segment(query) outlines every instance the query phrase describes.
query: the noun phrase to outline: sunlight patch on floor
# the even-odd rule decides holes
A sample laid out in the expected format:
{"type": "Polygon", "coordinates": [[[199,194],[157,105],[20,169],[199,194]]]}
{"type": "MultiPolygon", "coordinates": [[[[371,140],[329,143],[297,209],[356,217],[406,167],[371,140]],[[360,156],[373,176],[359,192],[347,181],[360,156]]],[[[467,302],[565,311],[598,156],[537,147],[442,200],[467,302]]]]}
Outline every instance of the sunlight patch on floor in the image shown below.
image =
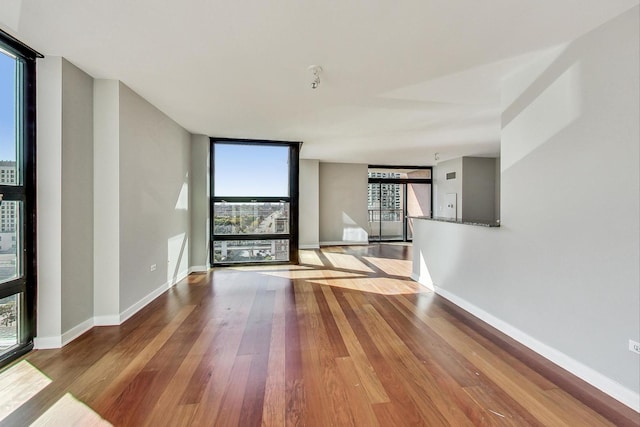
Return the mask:
{"type": "Polygon", "coordinates": [[[312,268],[312,267],[300,265],[288,264],[290,265],[262,265],[240,266],[230,266],[220,267],[219,269],[233,270],[242,271],[252,271],[256,272],[278,270],[282,271],[293,270],[307,270],[312,268]]]}
{"type": "Polygon", "coordinates": [[[19,407],[34,396],[53,381],[37,369],[27,361],[21,361],[0,373],[0,422],[4,419],[19,407]]]}
{"type": "Polygon", "coordinates": [[[325,252],[323,249],[323,253],[329,261],[330,261],[334,268],[370,273],[374,273],[374,271],[356,257],[352,255],[330,252],[325,252]]]}
{"type": "Polygon", "coordinates": [[[337,287],[343,289],[374,293],[382,295],[414,294],[424,292],[424,288],[419,284],[411,280],[402,280],[386,278],[350,278],[348,279],[331,279],[330,281],[314,280],[313,283],[325,286],[337,287]]]}
{"type": "Polygon", "coordinates": [[[372,257],[365,256],[364,259],[374,265],[386,274],[392,276],[402,276],[409,277],[411,273],[412,269],[412,261],[406,260],[401,260],[384,258],[372,257]]]}
{"type": "Polygon", "coordinates": [[[110,423],[102,418],[95,412],[86,405],[75,398],[68,392],[34,422],[31,426],[41,427],[48,426],[81,426],[85,427],[100,426],[112,426],[110,423]]]}
{"type": "Polygon", "coordinates": [[[300,263],[314,266],[318,266],[323,267],[324,265],[317,253],[313,250],[300,250],[299,253],[300,263]]]}
{"type": "Polygon", "coordinates": [[[294,279],[307,279],[336,278],[356,278],[365,276],[359,273],[353,273],[331,270],[302,270],[280,271],[266,271],[262,273],[271,276],[294,279]]]}

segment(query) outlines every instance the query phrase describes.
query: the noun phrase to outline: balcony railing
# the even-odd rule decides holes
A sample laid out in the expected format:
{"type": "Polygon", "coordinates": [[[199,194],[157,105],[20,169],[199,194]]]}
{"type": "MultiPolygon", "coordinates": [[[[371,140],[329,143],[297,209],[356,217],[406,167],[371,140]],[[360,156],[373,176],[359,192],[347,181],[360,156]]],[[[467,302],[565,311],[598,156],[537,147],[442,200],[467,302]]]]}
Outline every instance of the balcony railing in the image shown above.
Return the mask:
{"type": "Polygon", "coordinates": [[[368,220],[370,223],[375,222],[402,222],[404,218],[404,209],[392,209],[368,208],[368,220]]]}

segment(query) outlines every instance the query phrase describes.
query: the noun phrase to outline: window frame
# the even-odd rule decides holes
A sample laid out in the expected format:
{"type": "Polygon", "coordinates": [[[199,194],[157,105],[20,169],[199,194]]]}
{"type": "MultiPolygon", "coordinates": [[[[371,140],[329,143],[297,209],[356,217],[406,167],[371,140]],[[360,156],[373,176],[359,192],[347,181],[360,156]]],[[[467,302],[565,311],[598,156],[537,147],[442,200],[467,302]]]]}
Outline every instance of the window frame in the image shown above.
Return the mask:
{"type": "MultiPolygon", "coordinates": [[[[376,184],[380,186],[380,190],[382,184],[398,184],[402,185],[403,199],[403,204],[402,209],[404,218],[402,227],[403,239],[396,239],[382,240],[381,231],[377,240],[369,240],[370,243],[395,242],[411,242],[413,239],[408,238],[408,226],[407,203],[407,184],[426,184],[430,185],[430,212],[429,216],[433,218],[433,166],[377,165],[368,165],[368,171],[372,169],[419,170],[430,170],[430,178],[384,178],[368,177],[368,184],[376,184]]],[[[380,206],[380,213],[382,208],[380,206]]]]}
{"type": "Polygon", "coordinates": [[[222,138],[210,137],[210,203],[209,262],[211,266],[269,265],[299,264],[298,248],[299,224],[299,153],[302,142],[265,140],[222,138]],[[215,147],[216,143],[230,145],[275,146],[288,147],[289,151],[289,192],[288,196],[215,196],[215,147]],[[289,203],[289,233],[263,234],[214,234],[215,204],[218,202],[239,203],[282,202],[289,203]],[[257,240],[289,240],[289,261],[248,262],[244,263],[238,262],[228,263],[214,261],[214,245],[216,241],[254,241],[257,240]]]}
{"type": "Polygon", "coordinates": [[[15,58],[17,67],[16,102],[16,180],[15,184],[0,183],[0,192],[4,201],[22,201],[22,228],[20,232],[21,241],[16,241],[17,252],[22,268],[21,274],[16,278],[0,285],[0,299],[14,295],[21,299],[23,304],[20,310],[21,318],[19,326],[18,344],[0,356],[0,368],[33,349],[36,331],[36,298],[37,286],[36,243],[37,239],[36,232],[37,209],[36,204],[36,59],[44,56],[0,29],[0,48],[15,58]]]}

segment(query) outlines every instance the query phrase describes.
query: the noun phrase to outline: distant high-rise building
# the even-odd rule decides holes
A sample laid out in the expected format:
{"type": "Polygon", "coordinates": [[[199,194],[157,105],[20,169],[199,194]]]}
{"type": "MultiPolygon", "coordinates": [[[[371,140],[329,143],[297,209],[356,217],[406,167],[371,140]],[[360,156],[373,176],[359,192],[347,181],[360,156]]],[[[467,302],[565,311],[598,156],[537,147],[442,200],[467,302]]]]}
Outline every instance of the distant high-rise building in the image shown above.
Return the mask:
{"type": "MultiPolygon", "coordinates": [[[[369,185],[368,194],[368,205],[370,210],[375,209],[380,209],[382,214],[383,220],[394,220],[398,211],[402,209],[401,184],[385,183],[369,185]]],[[[392,172],[369,172],[369,178],[400,178],[400,174],[392,172]]],[[[373,214],[377,217],[377,214],[373,214]]]]}
{"type": "MultiPolygon", "coordinates": [[[[0,202],[0,252],[14,252],[16,248],[16,224],[18,212],[18,201],[5,201],[0,202]]],[[[0,161],[0,185],[10,185],[16,183],[16,161],[0,161]]]]}

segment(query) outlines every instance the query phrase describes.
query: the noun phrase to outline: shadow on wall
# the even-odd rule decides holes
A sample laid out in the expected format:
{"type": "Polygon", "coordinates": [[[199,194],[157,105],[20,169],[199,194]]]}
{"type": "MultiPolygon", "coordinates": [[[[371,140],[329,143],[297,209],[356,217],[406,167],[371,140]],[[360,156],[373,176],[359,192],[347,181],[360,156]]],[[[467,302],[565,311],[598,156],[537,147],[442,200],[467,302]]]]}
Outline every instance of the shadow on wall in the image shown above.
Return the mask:
{"type": "Polygon", "coordinates": [[[534,150],[548,141],[579,118],[582,113],[582,96],[581,65],[579,59],[579,52],[571,44],[567,49],[561,51],[548,67],[542,71],[524,91],[506,107],[502,115],[502,139],[510,141],[509,156],[503,156],[501,160],[501,168],[503,172],[525,157],[534,150]],[[514,128],[509,126],[515,118],[519,118],[519,125],[514,128]],[[525,127],[521,123],[530,123],[525,127]]]}
{"type": "Polygon", "coordinates": [[[368,232],[362,227],[357,224],[348,214],[343,211],[342,214],[342,221],[343,225],[342,240],[348,242],[368,242],[368,232]]]}

